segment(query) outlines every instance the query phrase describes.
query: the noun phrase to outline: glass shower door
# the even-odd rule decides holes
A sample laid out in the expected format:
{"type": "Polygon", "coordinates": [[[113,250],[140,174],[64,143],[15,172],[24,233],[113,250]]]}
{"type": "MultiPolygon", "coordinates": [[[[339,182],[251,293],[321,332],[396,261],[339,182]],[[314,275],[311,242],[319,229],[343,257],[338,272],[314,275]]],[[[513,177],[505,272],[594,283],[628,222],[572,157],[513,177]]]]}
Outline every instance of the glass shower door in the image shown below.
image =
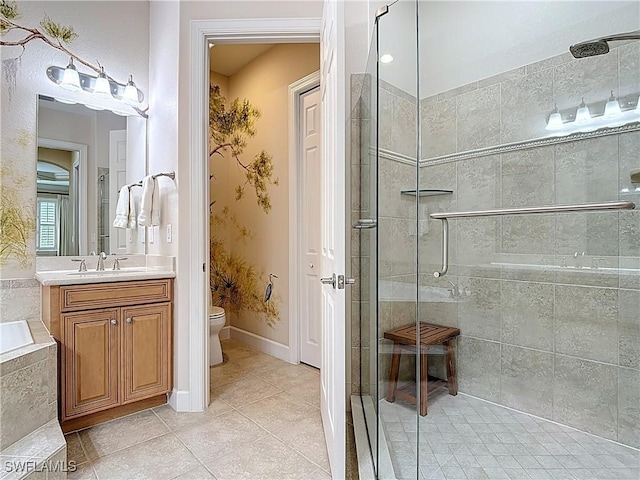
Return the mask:
{"type": "MultiPolygon", "coordinates": [[[[635,2],[419,2],[420,112],[421,142],[420,189],[442,194],[422,197],[418,210],[419,290],[419,321],[459,329],[455,350],[458,395],[441,388],[429,395],[428,414],[419,418],[419,465],[422,478],[558,478],[579,479],[638,478],[640,474],[640,219],[640,211],[629,209],[640,202],[640,181],[633,173],[640,168],[640,118],[633,117],[640,93],[640,41],[609,43],[609,54],[574,59],[567,48],[587,38],[634,30],[640,26],[640,6],[635,2]],[[621,111],[605,113],[608,102],[617,102],[621,111]]],[[[443,350],[433,349],[428,361],[430,377],[448,380],[443,350]]]]}

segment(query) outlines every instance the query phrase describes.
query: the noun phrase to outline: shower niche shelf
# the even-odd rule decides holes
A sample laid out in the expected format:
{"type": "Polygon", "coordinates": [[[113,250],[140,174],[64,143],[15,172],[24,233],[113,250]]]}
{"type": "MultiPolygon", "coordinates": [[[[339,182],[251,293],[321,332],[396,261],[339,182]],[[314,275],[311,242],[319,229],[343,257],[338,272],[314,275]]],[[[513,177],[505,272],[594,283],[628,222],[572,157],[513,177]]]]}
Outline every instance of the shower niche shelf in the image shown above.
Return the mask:
{"type": "Polygon", "coordinates": [[[424,197],[444,195],[448,195],[453,194],[453,190],[435,189],[421,189],[417,190],[413,189],[414,190],[402,190],[401,193],[403,195],[424,197]]]}

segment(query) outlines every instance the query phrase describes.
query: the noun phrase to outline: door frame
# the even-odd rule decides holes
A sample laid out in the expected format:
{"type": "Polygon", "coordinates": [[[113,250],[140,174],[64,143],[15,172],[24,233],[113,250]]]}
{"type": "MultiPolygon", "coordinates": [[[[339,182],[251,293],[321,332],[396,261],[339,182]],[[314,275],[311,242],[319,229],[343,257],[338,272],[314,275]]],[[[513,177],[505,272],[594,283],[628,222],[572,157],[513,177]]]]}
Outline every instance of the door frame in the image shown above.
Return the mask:
{"type": "Polygon", "coordinates": [[[289,183],[289,315],[289,362],[296,364],[300,363],[300,323],[301,315],[300,286],[302,262],[300,255],[301,249],[301,236],[304,225],[301,214],[302,198],[303,194],[300,187],[302,183],[302,169],[298,168],[301,153],[300,114],[301,98],[303,94],[320,86],[320,71],[318,70],[289,85],[288,92],[289,183]]]}
{"type": "Polygon", "coordinates": [[[189,160],[188,201],[190,217],[185,224],[190,225],[188,267],[190,275],[178,284],[181,291],[190,292],[197,299],[189,304],[189,330],[188,334],[189,356],[188,382],[189,388],[187,392],[174,391],[170,402],[175,409],[181,411],[204,411],[209,403],[209,386],[208,349],[209,337],[207,292],[209,288],[209,227],[208,138],[209,58],[209,43],[320,43],[322,18],[264,18],[191,20],[189,65],[191,74],[189,107],[189,160]]]}
{"type": "MultiPolygon", "coordinates": [[[[78,188],[79,192],[87,192],[88,180],[88,145],[61,140],[38,137],[37,142],[38,147],[77,152],[78,156],[78,188]]],[[[88,218],[88,207],[87,202],[80,202],[76,191],[76,196],[75,203],[72,208],[78,209],[78,239],[77,239],[79,255],[89,255],[88,218]]],[[[97,243],[97,227],[96,229],[96,245],[97,243]]],[[[75,161],[71,168],[75,168],[75,161]]]]}

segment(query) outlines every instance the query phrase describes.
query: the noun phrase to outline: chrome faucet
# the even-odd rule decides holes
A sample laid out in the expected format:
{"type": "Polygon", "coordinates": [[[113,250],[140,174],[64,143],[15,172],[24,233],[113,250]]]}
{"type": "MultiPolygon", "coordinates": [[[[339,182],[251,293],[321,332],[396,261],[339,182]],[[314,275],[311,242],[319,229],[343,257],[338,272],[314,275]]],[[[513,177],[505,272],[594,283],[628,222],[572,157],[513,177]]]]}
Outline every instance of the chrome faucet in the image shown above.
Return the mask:
{"type": "Polygon", "coordinates": [[[120,258],[115,258],[114,260],[114,264],[112,270],[117,271],[121,270],[120,263],[118,262],[123,261],[129,259],[126,257],[122,257],[120,258]]]}
{"type": "Polygon", "coordinates": [[[448,282],[452,287],[451,291],[450,289],[451,295],[452,297],[456,297],[461,296],[461,290],[458,285],[448,280],[448,282]]]}
{"type": "Polygon", "coordinates": [[[100,252],[98,256],[98,260],[97,264],[96,271],[104,271],[104,261],[107,257],[106,253],[104,252],[100,252]]]}

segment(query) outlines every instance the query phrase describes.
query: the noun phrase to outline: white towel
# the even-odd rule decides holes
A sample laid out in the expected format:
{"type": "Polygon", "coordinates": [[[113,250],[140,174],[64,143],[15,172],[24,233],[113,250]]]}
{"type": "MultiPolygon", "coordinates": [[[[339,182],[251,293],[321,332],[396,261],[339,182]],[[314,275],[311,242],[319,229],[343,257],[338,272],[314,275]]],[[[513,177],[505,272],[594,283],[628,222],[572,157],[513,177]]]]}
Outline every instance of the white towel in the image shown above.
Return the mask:
{"type": "Polygon", "coordinates": [[[130,218],[130,189],[129,185],[123,185],[120,190],[117,204],[116,209],[116,213],[115,218],[113,222],[113,227],[118,228],[127,228],[129,224],[130,218]]]}
{"type": "Polygon", "coordinates": [[[129,187],[129,212],[127,228],[133,229],[137,229],[137,203],[139,203],[139,197],[135,195],[137,188],[133,188],[129,187]]]}
{"type": "Polygon", "coordinates": [[[138,217],[138,224],[142,226],[151,226],[160,224],[160,205],[159,190],[157,180],[151,175],[144,177],[142,182],[143,188],[140,210],[138,217]]]}

